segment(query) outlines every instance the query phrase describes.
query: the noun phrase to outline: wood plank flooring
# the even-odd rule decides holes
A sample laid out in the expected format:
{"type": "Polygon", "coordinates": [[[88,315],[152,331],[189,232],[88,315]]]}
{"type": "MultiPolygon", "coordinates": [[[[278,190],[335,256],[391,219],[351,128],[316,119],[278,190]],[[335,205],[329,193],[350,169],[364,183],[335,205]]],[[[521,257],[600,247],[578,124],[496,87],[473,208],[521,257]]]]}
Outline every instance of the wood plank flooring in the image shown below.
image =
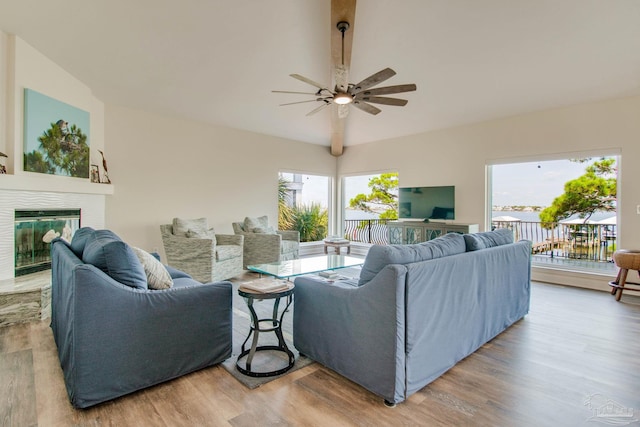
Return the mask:
{"type": "Polygon", "coordinates": [[[530,313],[522,320],[396,408],[385,408],[380,398],[316,363],[299,370],[254,390],[247,389],[218,365],[86,410],[74,410],[69,403],[48,321],[0,327],[0,425],[5,426],[374,426],[564,426],[599,425],[591,419],[599,405],[612,401],[633,412],[636,420],[640,418],[640,297],[624,294],[621,303],[605,292],[535,283],[533,287],[530,313]]]}

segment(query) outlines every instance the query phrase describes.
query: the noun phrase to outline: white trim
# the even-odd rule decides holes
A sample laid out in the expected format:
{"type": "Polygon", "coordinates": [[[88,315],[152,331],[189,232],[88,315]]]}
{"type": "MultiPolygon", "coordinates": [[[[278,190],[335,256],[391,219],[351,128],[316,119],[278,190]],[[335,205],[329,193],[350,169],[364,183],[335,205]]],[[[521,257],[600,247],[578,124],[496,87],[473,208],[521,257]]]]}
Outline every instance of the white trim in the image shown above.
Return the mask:
{"type": "Polygon", "coordinates": [[[596,290],[610,292],[609,282],[615,280],[615,275],[582,272],[556,268],[532,266],[532,281],[550,283],[550,284],[568,286],[596,290]]]}
{"type": "Polygon", "coordinates": [[[541,161],[549,161],[589,157],[604,157],[620,156],[622,152],[621,148],[615,148],[608,148],[571,152],[564,152],[540,154],[535,154],[524,156],[504,158],[492,158],[486,159],[485,163],[489,166],[496,165],[518,163],[527,163],[541,161]]]}

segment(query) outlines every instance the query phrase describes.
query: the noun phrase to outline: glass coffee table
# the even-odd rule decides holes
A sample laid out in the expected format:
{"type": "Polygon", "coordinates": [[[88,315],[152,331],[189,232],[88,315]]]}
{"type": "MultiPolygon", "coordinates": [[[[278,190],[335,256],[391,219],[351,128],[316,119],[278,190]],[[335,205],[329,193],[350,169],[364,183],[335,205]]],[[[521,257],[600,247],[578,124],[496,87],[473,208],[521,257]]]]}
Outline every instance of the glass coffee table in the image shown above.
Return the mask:
{"type": "Polygon", "coordinates": [[[351,267],[359,266],[364,263],[364,259],[343,255],[325,255],[278,262],[246,266],[248,270],[254,272],[275,277],[279,279],[290,279],[291,277],[327,271],[331,271],[351,267]]]}

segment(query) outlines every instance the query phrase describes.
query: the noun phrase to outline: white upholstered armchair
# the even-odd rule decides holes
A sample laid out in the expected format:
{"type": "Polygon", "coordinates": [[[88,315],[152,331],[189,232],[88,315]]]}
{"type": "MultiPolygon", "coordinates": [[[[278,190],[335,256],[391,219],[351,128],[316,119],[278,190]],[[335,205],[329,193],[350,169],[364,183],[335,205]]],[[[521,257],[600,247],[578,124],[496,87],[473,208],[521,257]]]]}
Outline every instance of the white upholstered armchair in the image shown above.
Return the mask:
{"type": "Polygon", "coordinates": [[[225,280],[243,273],[243,247],[244,237],[240,235],[234,235],[216,234],[205,225],[199,228],[191,223],[191,229],[188,223],[183,223],[179,221],[200,221],[200,225],[206,218],[195,220],[180,220],[176,218],[173,224],[160,225],[162,238],[168,265],[183,271],[187,273],[197,280],[204,283],[225,280]]]}
{"type": "Polygon", "coordinates": [[[276,230],[269,226],[267,216],[263,216],[256,218],[245,217],[244,222],[236,222],[232,223],[233,229],[235,234],[244,236],[243,263],[245,269],[250,265],[277,262],[299,258],[299,247],[300,235],[298,231],[280,230],[276,230]]]}

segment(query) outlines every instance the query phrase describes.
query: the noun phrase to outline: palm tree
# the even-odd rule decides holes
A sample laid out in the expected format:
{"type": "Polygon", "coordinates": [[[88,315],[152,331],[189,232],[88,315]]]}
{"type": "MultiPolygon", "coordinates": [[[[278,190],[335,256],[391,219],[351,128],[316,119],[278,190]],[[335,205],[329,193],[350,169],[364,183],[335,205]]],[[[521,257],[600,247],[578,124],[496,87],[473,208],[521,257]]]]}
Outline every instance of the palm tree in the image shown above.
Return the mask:
{"type": "Polygon", "coordinates": [[[289,190],[289,181],[280,176],[278,180],[278,229],[283,230],[291,230],[293,223],[293,213],[290,204],[291,198],[289,190]]]}

